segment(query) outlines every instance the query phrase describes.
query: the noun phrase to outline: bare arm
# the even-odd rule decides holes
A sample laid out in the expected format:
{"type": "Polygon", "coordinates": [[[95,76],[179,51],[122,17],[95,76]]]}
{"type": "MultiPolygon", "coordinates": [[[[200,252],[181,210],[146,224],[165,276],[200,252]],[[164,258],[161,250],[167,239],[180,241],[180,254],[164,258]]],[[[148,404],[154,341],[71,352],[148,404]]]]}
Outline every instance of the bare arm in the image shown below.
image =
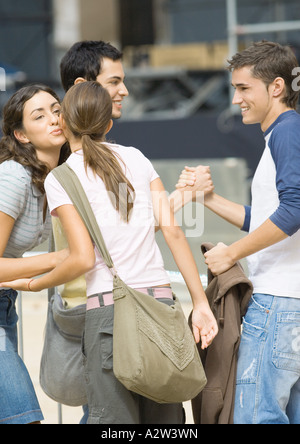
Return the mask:
{"type": "Polygon", "coordinates": [[[245,206],[241,205],[228,200],[219,195],[212,193],[205,198],[204,203],[205,207],[209,209],[222,218],[233,225],[234,225],[240,229],[243,227],[245,219],[245,206]]]}
{"type": "MultiPolygon", "coordinates": [[[[67,253],[65,250],[64,252],[40,255],[28,258],[12,259],[0,257],[0,281],[7,281],[39,275],[52,270],[57,264],[67,253]]],[[[16,221],[11,217],[0,211],[0,224],[1,228],[0,245],[0,256],[3,256],[10,236],[16,221]]]]}
{"type": "Polygon", "coordinates": [[[172,211],[163,185],[160,178],[151,183],[151,188],[153,199],[154,213],[168,246],[172,253],[175,261],[186,283],[192,298],[194,310],[193,311],[193,330],[196,341],[199,342],[201,335],[202,343],[202,347],[206,348],[211,342],[216,335],[218,330],[216,321],[210,309],[199,275],[196,264],[188,243],[181,229],[176,222],[173,211],[172,211]]]}
{"type": "MultiPolygon", "coordinates": [[[[230,223],[241,229],[243,227],[245,219],[245,209],[243,205],[240,205],[230,201],[213,192],[214,188],[210,175],[210,170],[202,170],[207,167],[197,166],[199,167],[187,167],[182,172],[176,187],[179,192],[184,193],[185,190],[194,193],[193,197],[194,201],[197,198],[195,194],[197,191],[205,190],[204,205],[207,208],[230,223]]],[[[176,204],[180,198],[176,197],[176,204]]]]}
{"type": "Polygon", "coordinates": [[[279,242],[289,237],[269,219],[260,226],[260,227],[242,239],[229,246],[223,244],[219,244],[214,248],[205,254],[206,259],[206,263],[214,275],[218,275],[230,269],[237,261],[279,242]]]}
{"type": "MultiPolygon", "coordinates": [[[[73,280],[87,272],[94,266],[95,260],[94,248],[91,239],[87,230],[76,210],[72,205],[65,205],[57,208],[57,213],[61,221],[66,234],[69,247],[69,255],[49,273],[37,279],[33,280],[30,284],[30,290],[35,292],[40,291],[46,288],[51,288],[73,280]]],[[[12,287],[17,290],[25,291],[28,290],[29,279],[22,279],[17,281],[1,283],[0,286],[12,287]]]]}
{"type": "MultiPolygon", "coordinates": [[[[216,247],[205,254],[207,264],[213,274],[218,275],[230,269],[238,260],[242,259],[283,240],[289,236],[280,230],[269,218],[256,230],[242,239],[228,246],[221,243],[216,247]]],[[[244,206],[230,201],[214,193],[210,193],[205,198],[204,203],[205,207],[209,209],[230,223],[241,229],[244,225],[246,213],[244,206]]],[[[197,190],[200,172],[197,168],[186,168],[182,173],[177,185],[178,189],[191,188],[197,190]]]]}
{"type": "Polygon", "coordinates": [[[81,276],[91,269],[92,269],[95,263],[95,256],[93,244],[86,228],[74,206],[70,205],[65,205],[60,207],[56,210],[66,234],[70,252],[69,256],[51,272],[34,281],[30,286],[33,291],[39,291],[43,289],[58,286],[71,281],[81,276]]]}

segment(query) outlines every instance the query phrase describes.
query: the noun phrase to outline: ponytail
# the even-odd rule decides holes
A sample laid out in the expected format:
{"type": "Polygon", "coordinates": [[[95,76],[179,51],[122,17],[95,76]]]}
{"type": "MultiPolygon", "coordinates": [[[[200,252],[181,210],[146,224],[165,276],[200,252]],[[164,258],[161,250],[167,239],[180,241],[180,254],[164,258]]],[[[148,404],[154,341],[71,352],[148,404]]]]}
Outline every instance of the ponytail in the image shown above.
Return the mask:
{"type": "Polygon", "coordinates": [[[85,163],[86,167],[89,166],[95,174],[99,176],[103,181],[112,203],[121,216],[124,221],[128,222],[130,218],[130,213],[133,208],[134,193],[135,191],[132,185],[124,173],[121,167],[120,162],[126,167],[118,155],[103,143],[94,140],[88,135],[84,135],[82,139],[82,143],[85,163]]]}
{"type": "Polygon", "coordinates": [[[112,100],[107,91],[97,82],[84,82],[73,86],[67,93],[62,104],[62,111],[63,117],[69,129],[75,137],[81,138],[84,156],[85,168],[90,167],[92,171],[102,179],[113,205],[125,222],[129,221],[135,194],[134,188],[126,176],[126,166],[118,154],[105,144],[105,136],[111,120],[112,114],[112,100]]]}

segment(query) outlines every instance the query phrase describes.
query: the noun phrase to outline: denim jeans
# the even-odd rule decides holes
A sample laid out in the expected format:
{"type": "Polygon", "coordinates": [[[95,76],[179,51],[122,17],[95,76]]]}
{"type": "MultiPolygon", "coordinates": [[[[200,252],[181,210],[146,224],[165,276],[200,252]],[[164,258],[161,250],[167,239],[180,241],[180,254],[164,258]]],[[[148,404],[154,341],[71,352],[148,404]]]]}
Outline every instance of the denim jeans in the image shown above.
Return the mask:
{"type": "Polygon", "coordinates": [[[26,368],[18,353],[17,326],[18,318],[15,307],[17,293],[12,290],[0,290],[0,424],[27,424],[43,420],[43,416],[40,409],[30,377],[26,368]]]}
{"type": "Polygon", "coordinates": [[[251,301],[243,323],[243,330],[238,359],[236,400],[235,398],[235,413],[234,420],[235,424],[300,424],[300,299],[296,299],[260,294],[254,294],[251,301]]]}

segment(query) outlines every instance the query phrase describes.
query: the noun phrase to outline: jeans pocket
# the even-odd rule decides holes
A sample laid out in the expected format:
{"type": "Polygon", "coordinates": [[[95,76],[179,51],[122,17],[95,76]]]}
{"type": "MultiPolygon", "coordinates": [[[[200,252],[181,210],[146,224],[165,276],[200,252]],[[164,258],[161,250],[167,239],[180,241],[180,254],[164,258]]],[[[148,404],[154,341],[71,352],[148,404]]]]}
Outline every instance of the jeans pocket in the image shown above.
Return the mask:
{"type": "Polygon", "coordinates": [[[276,324],[274,338],[274,344],[272,358],[273,363],[276,368],[294,372],[300,375],[300,312],[282,312],[277,314],[276,324]]]}
{"type": "Polygon", "coordinates": [[[243,326],[243,331],[240,345],[238,355],[237,380],[237,384],[252,384],[256,382],[257,377],[258,373],[261,350],[261,348],[264,342],[262,340],[265,335],[265,330],[254,326],[244,321],[243,326]]]}
{"type": "Polygon", "coordinates": [[[274,300],[274,296],[256,294],[253,295],[243,323],[243,329],[240,347],[238,357],[237,384],[252,384],[256,383],[262,353],[267,335],[268,323],[270,315],[270,310],[274,300]]]}
{"type": "Polygon", "coordinates": [[[271,308],[274,300],[274,296],[256,294],[252,296],[250,304],[245,317],[245,324],[250,325],[255,329],[253,334],[260,336],[260,332],[265,329],[269,318],[271,308]]]}
{"type": "Polygon", "coordinates": [[[99,332],[100,340],[100,348],[101,358],[102,368],[106,370],[112,370],[113,368],[113,327],[111,326],[108,326],[100,328],[99,332]]]}

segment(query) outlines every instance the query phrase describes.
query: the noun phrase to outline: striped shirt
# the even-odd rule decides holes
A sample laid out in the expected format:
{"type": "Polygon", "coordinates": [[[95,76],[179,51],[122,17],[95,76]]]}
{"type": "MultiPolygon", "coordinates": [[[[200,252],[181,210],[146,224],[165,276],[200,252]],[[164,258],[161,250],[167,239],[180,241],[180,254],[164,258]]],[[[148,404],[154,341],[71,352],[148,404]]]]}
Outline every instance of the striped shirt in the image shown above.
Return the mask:
{"type": "Polygon", "coordinates": [[[10,237],[3,257],[10,258],[19,258],[27,251],[31,250],[46,240],[49,236],[51,229],[51,218],[48,211],[45,222],[43,220],[44,195],[32,184],[30,172],[24,167],[11,159],[0,164],[0,211],[12,217],[15,221],[14,227],[10,237]]]}

